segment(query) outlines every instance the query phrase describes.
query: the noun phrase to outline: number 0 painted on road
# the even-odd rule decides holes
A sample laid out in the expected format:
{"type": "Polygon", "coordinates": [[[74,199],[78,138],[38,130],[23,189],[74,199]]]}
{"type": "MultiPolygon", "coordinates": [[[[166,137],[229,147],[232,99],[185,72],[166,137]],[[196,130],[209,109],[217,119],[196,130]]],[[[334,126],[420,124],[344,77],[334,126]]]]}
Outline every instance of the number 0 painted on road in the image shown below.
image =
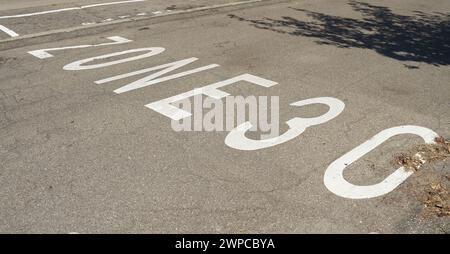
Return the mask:
{"type": "Polygon", "coordinates": [[[384,130],[373,137],[369,140],[358,146],[332,163],[327,169],[324,176],[324,184],[330,191],[339,196],[351,199],[366,199],[381,196],[390,192],[393,190],[406,180],[414,172],[406,170],[402,167],[399,168],[381,182],[377,184],[365,186],[360,186],[352,184],[344,179],[343,174],[345,168],[365,155],[392,137],[401,134],[414,134],[420,136],[427,144],[434,143],[434,139],[439,136],[435,132],[427,128],[416,126],[399,126],[384,130]]]}

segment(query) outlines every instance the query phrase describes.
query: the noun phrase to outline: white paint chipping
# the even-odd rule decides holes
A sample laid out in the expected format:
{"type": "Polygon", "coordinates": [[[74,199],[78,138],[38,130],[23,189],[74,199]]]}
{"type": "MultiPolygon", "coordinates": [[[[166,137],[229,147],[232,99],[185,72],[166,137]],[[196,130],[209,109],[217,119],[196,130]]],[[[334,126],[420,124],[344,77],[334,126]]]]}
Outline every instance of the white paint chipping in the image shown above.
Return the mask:
{"type": "Polygon", "coordinates": [[[2,25],[0,25],[0,30],[6,33],[7,34],[11,37],[17,37],[20,35],[10,29],[2,25]]]}
{"type": "Polygon", "coordinates": [[[21,14],[6,16],[0,16],[0,19],[17,18],[23,17],[27,17],[41,15],[56,13],[69,11],[78,10],[97,7],[104,6],[133,3],[138,2],[143,2],[148,0],[129,0],[127,1],[121,1],[104,3],[94,4],[76,7],[72,7],[60,9],[51,10],[39,12],[21,14]]]}

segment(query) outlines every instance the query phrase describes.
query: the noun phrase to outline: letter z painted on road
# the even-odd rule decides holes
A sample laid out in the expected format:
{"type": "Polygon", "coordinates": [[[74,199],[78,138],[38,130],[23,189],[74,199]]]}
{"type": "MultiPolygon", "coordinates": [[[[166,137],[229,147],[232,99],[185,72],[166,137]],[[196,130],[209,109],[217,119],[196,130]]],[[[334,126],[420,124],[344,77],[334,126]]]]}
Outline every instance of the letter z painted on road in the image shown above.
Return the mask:
{"type": "Polygon", "coordinates": [[[50,51],[55,51],[71,49],[77,49],[94,47],[105,46],[121,44],[132,42],[133,41],[119,36],[113,36],[111,37],[107,37],[108,40],[112,40],[113,42],[99,44],[89,45],[80,45],[63,47],[55,48],[42,49],[30,51],[28,53],[40,59],[44,59],[54,57],[52,54],[48,53],[50,51]]]}

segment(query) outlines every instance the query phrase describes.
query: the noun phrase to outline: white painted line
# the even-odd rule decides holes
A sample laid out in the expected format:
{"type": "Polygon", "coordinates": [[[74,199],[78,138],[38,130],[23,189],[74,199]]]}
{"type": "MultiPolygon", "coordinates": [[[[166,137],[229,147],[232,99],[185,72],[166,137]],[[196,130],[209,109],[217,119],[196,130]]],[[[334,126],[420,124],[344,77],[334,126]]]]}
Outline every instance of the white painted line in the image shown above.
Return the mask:
{"type": "Polygon", "coordinates": [[[235,2],[226,4],[214,5],[173,12],[166,12],[160,15],[137,17],[130,19],[123,19],[112,22],[105,22],[89,26],[82,26],[82,25],[74,27],[59,29],[25,35],[20,36],[16,38],[10,38],[2,40],[0,39],[2,50],[8,49],[17,48],[17,40],[21,41],[21,46],[30,45],[38,38],[40,38],[40,42],[52,42],[52,36],[64,33],[71,38],[73,38],[76,32],[84,31],[84,35],[88,34],[97,34],[97,32],[92,29],[86,29],[89,28],[94,28],[118,26],[132,22],[141,22],[151,20],[159,21],[163,17],[175,17],[176,15],[187,14],[191,14],[199,12],[215,10],[243,5],[248,6],[251,4],[260,3],[263,5],[272,5],[272,1],[256,0],[246,0],[248,1],[235,2]]]}
{"type": "Polygon", "coordinates": [[[146,0],[130,0],[126,1],[120,1],[116,2],[102,3],[89,5],[83,6],[81,6],[81,9],[97,7],[104,6],[120,4],[124,4],[128,3],[139,2],[148,1],[146,0]]]}
{"type": "Polygon", "coordinates": [[[39,12],[32,13],[22,14],[7,16],[0,16],[0,19],[17,18],[22,17],[26,17],[39,15],[48,14],[59,12],[69,11],[73,10],[77,10],[82,9],[79,7],[74,7],[70,8],[67,8],[54,10],[39,12]]]}
{"type": "Polygon", "coordinates": [[[12,37],[17,37],[20,35],[10,29],[2,25],[0,25],[0,30],[6,33],[7,34],[12,37]]]}
{"type": "Polygon", "coordinates": [[[76,49],[94,47],[121,44],[122,44],[130,42],[133,41],[119,36],[111,36],[113,37],[108,37],[106,38],[113,41],[113,42],[94,45],[85,45],[71,46],[58,48],[54,48],[42,49],[30,51],[28,53],[40,59],[55,57],[51,54],[47,52],[51,51],[54,51],[72,49],[76,49]]]}
{"type": "Polygon", "coordinates": [[[150,47],[148,48],[141,48],[124,51],[93,57],[76,61],[66,65],[62,68],[65,70],[84,70],[101,68],[118,64],[132,61],[142,59],[156,55],[162,53],[166,49],[159,47],[150,47]],[[143,51],[148,51],[148,53],[143,54],[127,58],[122,59],[98,64],[84,65],[84,64],[95,61],[95,60],[106,59],[117,56],[125,55],[130,53],[139,52],[143,51]]]}
{"type": "Polygon", "coordinates": [[[218,89],[243,81],[244,81],[267,88],[278,84],[279,83],[256,76],[247,73],[225,80],[201,87],[202,88],[196,88],[190,91],[144,105],[149,108],[173,120],[178,121],[185,118],[190,117],[192,114],[186,110],[175,107],[172,103],[193,97],[197,95],[203,95],[211,97],[218,100],[230,95],[230,94],[218,89]]]}
{"type": "Polygon", "coordinates": [[[349,182],[344,178],[344,171],[348,166],[376,148],[389,139],[394,136],[404,134],[413,134],[417,135],[423,139],[425,143],[429,144],[434,143],[434,139],[439,135],[432,130],[424,127],[416,126],[399,126],[384,130],[377,134],[369,140],[358,146],[332,163],[327,169],[324,176],[324,184],[330,191],[338,196],[351,199],[368,199],[384,195],[394,190],[410,176],[415,172],[411,170],[407,170],[403,167],[399,168],[382,181],[376,184],[363,186],[364,185],[356,185],[349,182]]]}
{"type": "Polygon", "coordinates": [[[90,8],[96,7],[113,5],[130,3],[148,1],[146,0],[129,0],[127,1],[121,1],[104,3],[88,5],[78,7],[74,7],[59,9],[52,10],[39,12],[30,13],[13,15],[7,16],[0,16],[0,19],[17,18],[23,17],[27,17],[41,15],[55,13],[68,11],[85,9],[90,8]]]}
{"type": "Polygon", "coordinates": [[[323,104],[329,106],[329,111],[319,117],[307,118],[295,117],[285,123],[289,126],[289,130],[279,136],[267,139],[256,140],[247,138],[246,133],[252,126],[252,122],[246,122],[238,126],[227,135],[225,139],[225,144],[230,147],[238,150],[251,151],[268,148],[284,143],[293,139],[302,134],[308,127],[323,124],[335,118],[342,113],[345,107],[345,103],[338,99],[331,97],[319,97],[298,101],[289,105],[298,107],[316,104],[323,104]]]}

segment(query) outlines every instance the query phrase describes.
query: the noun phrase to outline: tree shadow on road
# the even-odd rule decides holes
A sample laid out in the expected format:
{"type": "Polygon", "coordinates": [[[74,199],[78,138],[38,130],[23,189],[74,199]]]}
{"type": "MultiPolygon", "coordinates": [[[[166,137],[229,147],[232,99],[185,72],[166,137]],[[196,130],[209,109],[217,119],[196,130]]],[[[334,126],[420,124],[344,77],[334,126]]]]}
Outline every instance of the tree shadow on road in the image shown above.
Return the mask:
{"type": "MultiPolygon", "coordinates": [[[[350,0],[349,4],[353,10],[362,13],[363,19],[357,19],[334,16],[302,9],[293,9],[304,13],[314,21],[303,21],[292,17],[284,16],[279,19],[248,19],[234,15],[228,15],[232,18],[247,22],[258,28],[295,36],[303,36],[315,38],[319,44],[332,45],[343,48],[358,48],[371,49],[384,56],[401,61],[411,61],[427,63],[437,66],[443,66],[450,65],[450,13],[432,13],[432,14],[416,11],[410,16],[395,14],[388,8],[350,0]]],[[[404,65],[409,68],[418,68],[410,65],[404,65]]]]}

